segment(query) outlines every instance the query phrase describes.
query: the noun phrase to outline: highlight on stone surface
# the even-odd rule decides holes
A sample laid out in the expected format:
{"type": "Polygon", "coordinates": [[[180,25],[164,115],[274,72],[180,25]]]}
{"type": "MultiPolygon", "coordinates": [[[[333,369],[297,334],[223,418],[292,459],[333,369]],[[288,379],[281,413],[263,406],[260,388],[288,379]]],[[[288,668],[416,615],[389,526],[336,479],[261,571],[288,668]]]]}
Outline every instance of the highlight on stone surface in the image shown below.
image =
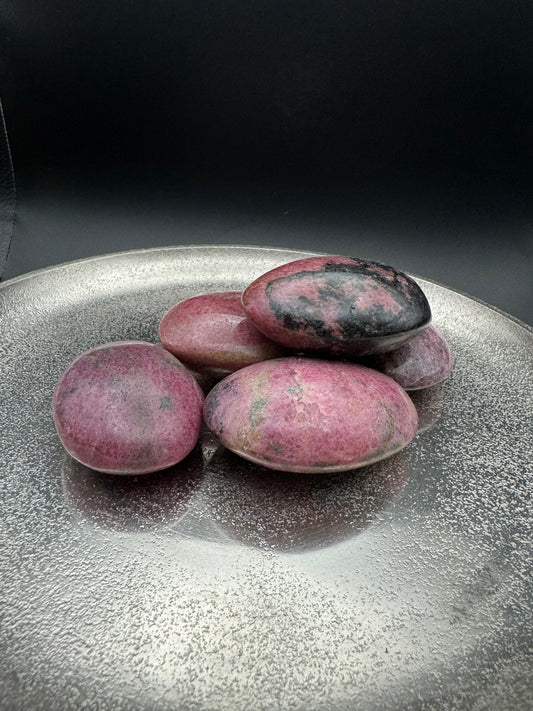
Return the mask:
{"type": "Polygon", "coordinates": [[[116,474],[142,474],[167,468],[177,463],[186,457],[198,441],[202,420],[203,393],[192,375],[174,356],[158,345],[137,341],[121,341],[102,345],[78,356],[60,378],[53,395],[53,419],[61,441],[70,455],[83,464],[98,471],[116,474]]]}
{"type": "Polygon", "coordinates": [[[360,259],[340,256],[318,256],[294,261],[271,270],[255,280],[243,292],[242,301],[247,314],[257,327],[271,339],[295,350],[312,351],[334,356],[353,357],[388,351],[413,336],[429,324],[431,317],[430,306],[422,290],[414,280],[390,266],[360,259]]]}
{"type": "Polygon", "coordinates": [[[450,375],[453,365],[453,360],[448,343],[442,333],[434,325],[429,325],[427,328],[392,351],[370,357],[364,363],[386,374],[397,382],[406,390],[412,391],[427,388],[443,381],[450,375]]]}
{"type": "Polygon", "coordinates": [[[224,375],[256,362],[285,355],[286,349],[270,340],[256,328],[248,318],[241,302],[241,292],[235,291],[202,294],[186,299],[178,303],[163,316],[159,326],[159,337],[163,346],[189,367],[198,372],[224,375]]]}
{"type": "Polygon", "coordinates": [[[406,392],[390,378],[379,372],[358,364],[314,358],[287,357],[255,364],[231,374],[217,384],[206,397],[204,415],[205,423],[224,446],[245,458],[272,469],[299,472],[323,472],[349,470],[378,461],[400,450],[412,440],[417,431],[418,419],[416,409],[406,392]]]}

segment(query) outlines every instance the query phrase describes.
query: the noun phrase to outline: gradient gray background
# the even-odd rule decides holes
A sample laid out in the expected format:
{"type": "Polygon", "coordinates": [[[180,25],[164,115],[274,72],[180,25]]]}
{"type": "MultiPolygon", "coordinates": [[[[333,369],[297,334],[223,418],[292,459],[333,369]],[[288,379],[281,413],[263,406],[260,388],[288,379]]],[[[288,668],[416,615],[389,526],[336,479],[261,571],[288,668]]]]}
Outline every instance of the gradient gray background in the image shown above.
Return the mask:
{"type": "Polygon", "coordinates": [[[20,0],[1,3],[0,88],[11,145],[18,192],[16,229],[5,278],[71,259],[128,249],[177,244],[248,244],[317,250],[376,259],[478,297],[529,323],[533,322],[531,172],[533,153],[533,51],[531,47],[533,7],[529,2],[383,1],[274,2],[241,0],[93,2],[20,0]]]}

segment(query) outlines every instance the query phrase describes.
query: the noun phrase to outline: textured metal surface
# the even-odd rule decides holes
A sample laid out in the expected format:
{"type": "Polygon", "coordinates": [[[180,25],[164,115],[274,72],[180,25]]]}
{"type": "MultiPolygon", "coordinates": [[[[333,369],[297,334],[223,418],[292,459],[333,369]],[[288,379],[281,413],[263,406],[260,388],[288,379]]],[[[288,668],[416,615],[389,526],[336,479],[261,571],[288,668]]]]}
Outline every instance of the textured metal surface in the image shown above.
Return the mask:
{"type": "Polygon", "coordinates": [[[0,479],[0,708],[5,709],[178,710],[487,709],[529,709],[533,706],[531,641],[532,331],[499,312],[441,286],[418,279],[431,304],[435,321],[454,349],[455,368],[448,382],[427,392],[413,394],[424,427],[402,453],[362,471],[313,478],[264,472],[218,449],[207,435],[185,464],[163,474],[123,481],[84,470],[66,457],[53,427],[50,411],[51,392],[61,372],[79,352],[106,341],[135,338],[156,341],[158,320],[174,302],[198,292],[241,288],[264,271],[307,253],[243,247],[195,247],[148,250],[92,259],[38,272],[5,283],[0,289],[0,401],[2,432],[0,479]]]}

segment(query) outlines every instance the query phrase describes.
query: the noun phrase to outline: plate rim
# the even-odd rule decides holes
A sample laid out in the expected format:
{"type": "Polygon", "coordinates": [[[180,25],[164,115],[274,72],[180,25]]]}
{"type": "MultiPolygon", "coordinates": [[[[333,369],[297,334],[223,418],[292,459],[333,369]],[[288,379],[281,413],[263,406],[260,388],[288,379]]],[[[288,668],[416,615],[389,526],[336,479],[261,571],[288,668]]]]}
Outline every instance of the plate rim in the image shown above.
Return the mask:
{"type": "MultiPolygon", "coordinates": [[[[335,253],[286,247],[229,243],[219,244],[194,244],[193,243],[131,249],[99,254],[66,261],[32,270],[0,282],[0,292],[12,285],[70,267],[102,261],[106,261],[122,257],[169,251],[194,250],[202,251],[209,250],[236,250],[243,249],[261,252],[265,251],[285,253],[294,252],[319,256],[327,256],[335,253]]],[[[411,278],[419,279],[470,300],[498,314],[520,327],[533,336],[533,326],[509,313],[479,298],[431,278],[405,271],[411,278]]]]}

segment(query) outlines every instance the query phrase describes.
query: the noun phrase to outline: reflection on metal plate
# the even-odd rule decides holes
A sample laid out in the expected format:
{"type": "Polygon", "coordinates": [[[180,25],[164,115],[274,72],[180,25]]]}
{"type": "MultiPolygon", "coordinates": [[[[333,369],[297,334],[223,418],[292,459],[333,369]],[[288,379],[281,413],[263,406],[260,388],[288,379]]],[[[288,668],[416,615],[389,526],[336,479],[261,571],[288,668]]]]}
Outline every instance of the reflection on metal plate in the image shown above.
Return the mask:
{"type": "Polygon", "coordinates": [[[7,709],[176,710],[206,711],[273,710],[525,709],[533,707],[531,639],[531,557],[533,335],[530,329],[485,305],[426,280],[418,280],[431,302],[434,322],[449,340],[456,361],[452,376],[438,388],[413,396],[421,415],[420,433],[402,453],[367,469],[324,477],[280,474],[247,464],[217,446],[207,432],[188,459],[168,472],[121,481],[87,470],[67,457],[55,433],[50,412],[51,393],[60,374],[77,354],[102,342],[134,338],[156,342],[158,320],[176,301],[201,292],[241,288],[271,267],[309,254],[284,250],[233,246],[154,249],[94,258],[26,275],[0,286],[0,402],[2,430],[0,457],[0,706],[7,709]]]}

